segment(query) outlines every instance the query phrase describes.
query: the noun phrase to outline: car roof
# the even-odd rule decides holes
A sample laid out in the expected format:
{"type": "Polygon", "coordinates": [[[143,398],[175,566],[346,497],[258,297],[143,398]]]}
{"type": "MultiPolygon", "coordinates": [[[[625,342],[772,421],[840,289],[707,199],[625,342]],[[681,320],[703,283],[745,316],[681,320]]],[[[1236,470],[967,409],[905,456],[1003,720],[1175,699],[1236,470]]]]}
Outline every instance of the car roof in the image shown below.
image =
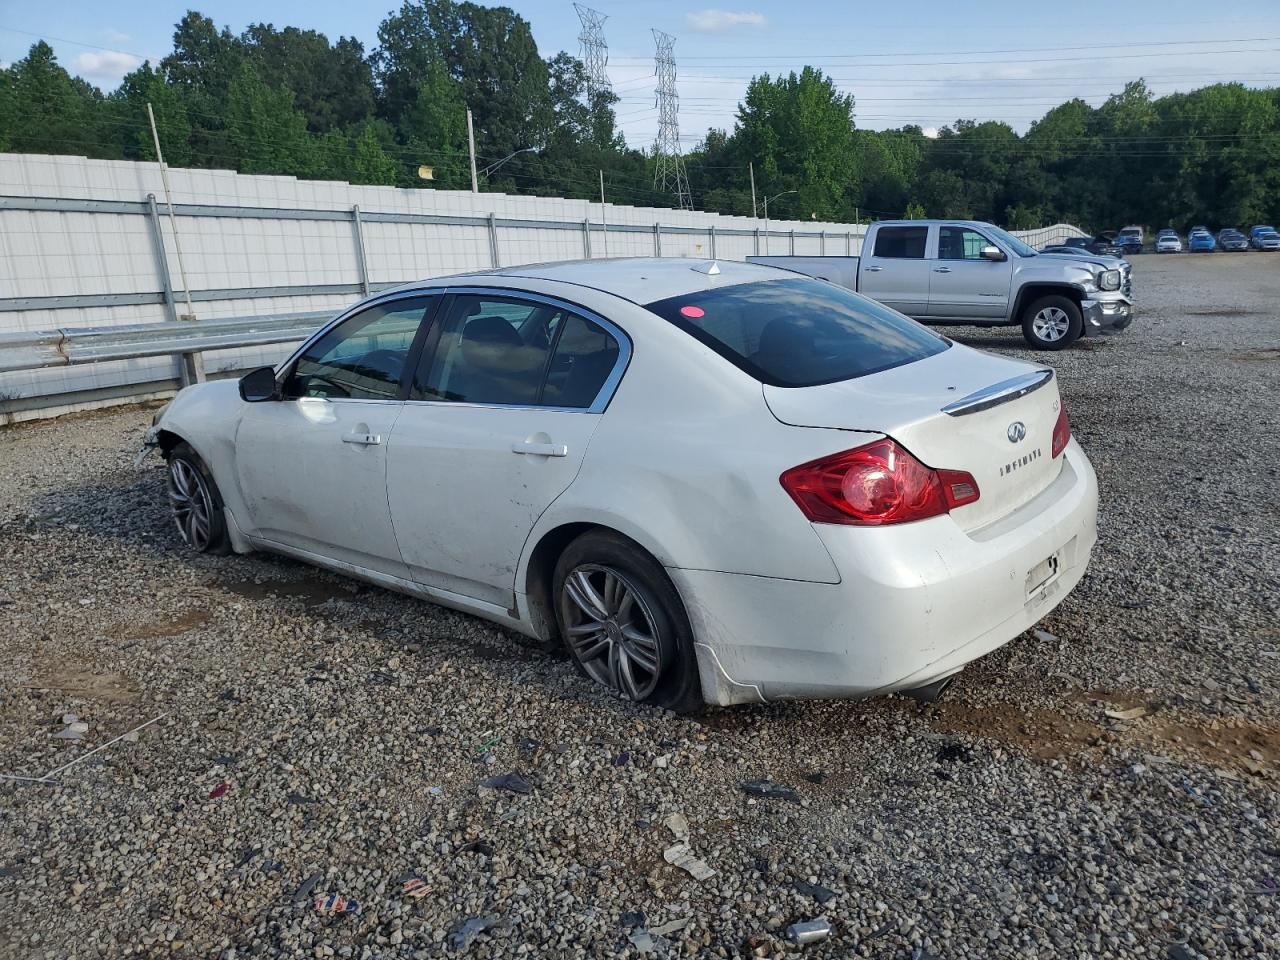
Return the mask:
{"type": "Polygon", "coordinates": [[[795,272],[750,263],[696,258],[654,257],[580,260],[521,265],[468,273],[402,285],[399,289],[408,290],[419,288],[466,285],[469,279],[487,287],[502,278],[540,280],[566,283],[597,290],[640,304],[645,304],[685,294],[752,282],[798,278],[795,272]]]}

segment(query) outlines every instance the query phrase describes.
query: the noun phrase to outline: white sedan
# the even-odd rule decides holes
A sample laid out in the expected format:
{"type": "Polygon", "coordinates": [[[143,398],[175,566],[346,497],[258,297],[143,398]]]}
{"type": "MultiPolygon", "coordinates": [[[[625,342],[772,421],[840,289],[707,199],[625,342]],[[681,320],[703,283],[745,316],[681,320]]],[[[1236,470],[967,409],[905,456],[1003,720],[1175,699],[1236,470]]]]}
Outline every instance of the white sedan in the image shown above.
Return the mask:
{"type": "Polygon", "coordinates": [[[1072,436],[1052,370],[967,348],[841,286],[762,266],[680,259],[634,259],[525,266],[406,285],[365,299],[327,325],[277,367],[185,388],[158,417],[145,442],[164,451],[173,514],[186,544],[201,552],[275,551],[487,618],[547,642],[563,641],[585,674],[635,700],[680,709],[797,697],[857,697],[898,690],[931,691],[969,662],[1018,636],[1060,603],[1084,574],[1095,539],[1097,488],[1092,466],[1072,436]]]}

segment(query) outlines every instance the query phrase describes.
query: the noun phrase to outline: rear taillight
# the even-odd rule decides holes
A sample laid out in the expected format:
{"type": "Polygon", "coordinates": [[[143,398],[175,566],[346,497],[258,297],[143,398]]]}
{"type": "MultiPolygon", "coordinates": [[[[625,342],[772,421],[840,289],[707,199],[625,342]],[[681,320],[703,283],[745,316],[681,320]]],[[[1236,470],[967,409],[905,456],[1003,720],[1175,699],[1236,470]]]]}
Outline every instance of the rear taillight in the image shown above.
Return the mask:
{"type": "Polygon", "coordinates": [[[924,465],[893,440],[886,438],[860,447],[803,464],[785,472],[780,479],[782,485],[812,522],[858,525],[882,525],[914,521],[939,515],[979,499],[980,493],[972,474],[962,471],[933,469],[924,465]]]}
{"type": "Polygon", "coordinates": [[[1062,453],[1071,438],[1071,431],[1065,403],[1061,403],[1058,417],[1053,430],[1052,439],[1052,457],[1056,458],[1062,453]]]}

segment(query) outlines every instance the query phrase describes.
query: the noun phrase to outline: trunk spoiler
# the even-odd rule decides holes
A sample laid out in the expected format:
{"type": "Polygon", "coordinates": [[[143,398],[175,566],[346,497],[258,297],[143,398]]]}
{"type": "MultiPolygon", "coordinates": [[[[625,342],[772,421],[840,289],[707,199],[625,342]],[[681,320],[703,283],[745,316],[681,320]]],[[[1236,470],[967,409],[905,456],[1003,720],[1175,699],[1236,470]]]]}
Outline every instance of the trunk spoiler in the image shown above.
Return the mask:
{"type": "Polygon", "coordinates": [[[962,416],[979,412],[1019,398],[1037,390],[1052,381],[1054,377],[1054,370],[1043,368],[1027,374],[1020,375],[983,388],[941,408],[941,412],[951,416],[962,416]]]}

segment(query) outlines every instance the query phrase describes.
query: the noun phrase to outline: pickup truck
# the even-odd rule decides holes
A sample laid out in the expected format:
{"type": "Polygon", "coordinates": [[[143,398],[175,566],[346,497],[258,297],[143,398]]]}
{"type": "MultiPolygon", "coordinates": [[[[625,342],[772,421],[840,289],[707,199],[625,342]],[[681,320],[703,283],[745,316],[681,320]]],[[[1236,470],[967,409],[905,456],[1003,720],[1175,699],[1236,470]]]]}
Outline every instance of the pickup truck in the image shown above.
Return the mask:
{"type": "Polygon", "coordinates": [[[1129,263],[1116,258],[1086,254],[1042,254],[995,225],[975,221],[915,220],[878,222],[870,225],[860,257],[801,257],[749,256],[746,260],[788,269],[843,285],[924,323],[988,326],[1020,325],[1027,342],[1036,349],[1059,350],[1083,335],[1126,328],[1133,319],[1129,263]]]}

